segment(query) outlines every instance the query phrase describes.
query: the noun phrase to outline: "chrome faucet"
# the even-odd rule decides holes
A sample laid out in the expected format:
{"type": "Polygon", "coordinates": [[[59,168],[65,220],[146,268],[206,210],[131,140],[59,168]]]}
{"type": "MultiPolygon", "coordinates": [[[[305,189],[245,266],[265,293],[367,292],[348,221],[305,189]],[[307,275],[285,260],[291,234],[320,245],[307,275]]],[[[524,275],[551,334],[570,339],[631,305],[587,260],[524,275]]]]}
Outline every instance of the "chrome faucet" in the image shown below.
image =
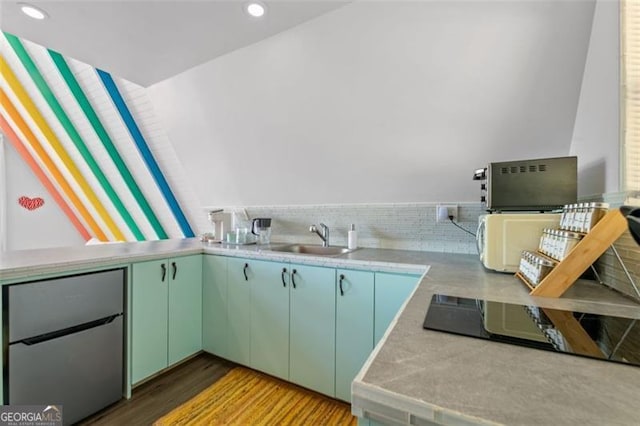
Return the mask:
{"type": "Polygon", "coordinates": [[[317,225],[311,225],[309,229],[310,232],[314,232],[322,239],[324,248],[329,246],[329,229],[325,224],[321,223],[320,222],[320,226],[323,232],[319,232],[316,226],[317,225]]]}

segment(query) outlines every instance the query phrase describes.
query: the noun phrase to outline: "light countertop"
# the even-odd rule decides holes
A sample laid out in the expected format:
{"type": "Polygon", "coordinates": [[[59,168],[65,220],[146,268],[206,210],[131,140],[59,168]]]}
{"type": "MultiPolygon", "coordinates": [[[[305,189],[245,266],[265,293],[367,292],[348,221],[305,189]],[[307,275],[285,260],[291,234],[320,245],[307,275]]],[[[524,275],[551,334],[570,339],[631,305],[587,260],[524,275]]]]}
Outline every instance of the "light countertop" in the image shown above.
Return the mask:
{"type": "Polygon", "coordinates": [[[328,257],[304,255],[272,251],[269,249],[285,243],[273,243],[269,246],[251,245],[237,246],[222,244],[203,243],[198,238],[139,242],[103,244],[83,246],[0,252],[0,281],[4,282],[18,280],[23,281],[33,277],[77,270],[125,265],[130,263],[169,257],[183,256],[200,253],[249,258],[340,268],[351,268],[422,275],[428,270],[426,252],[361,248],[346,255],[328,257]]]}
{"type": "Polygon", "coordinates": [[[510,345],[422,329],[422,324],[432,295],[438,293],[462,297],[481,298],[505,302],[528,303],[535,299],[536,304],[546,307],[614,315],[640,319],[640,307],[638,303],[600,285],[587,281],[577,282],[561,299],[530,297],[522,284],[513,275],[488,272],[480,264],[475,256],[438,254],[432,253],[429,258],[430,270],[398,316],[395,323],[374,351],[352,385],[352,411],[358,415],[369,413],[390,424],[423,424],[427,421],[444,424],[573,425],[627,425],[640,423],[640,417],[637,412],[637,397],[640,393],[640,368],[636,367],[510,345]]]}
{"type": "Polygon", "coordinates": [[[436,293],[462,297],[479,298],[504,302],[527,303],[533,300],[540,306],[636,318],[640,318],[640,304],[598,284],[581,280],[561,298],[532,298],[525,287],[513,275],[490,272],[482,267],[476,256],[455,254],[362,248],[348,254],[335,257],[321,257],[272,252],[260,246],[225,246],[203,243],[196,239],[181,239],[0,253],[0,280],[4,283],[24,281],[38,276],[119,265],[148,260],[202,253],[345,268],[363,269],[423,275],[420,284],[406,303],[352,384],[352,411],[358,415],[370,415],[391,424],[426,424],[430,421],[445,424],[491,424],[540,425],[544,424],[615,425],[639,424],[640,416],[636,413],[637,397],[640,393],[640,368],[481,340],[423,329],[422,324],[431,296],[436,293]]]}

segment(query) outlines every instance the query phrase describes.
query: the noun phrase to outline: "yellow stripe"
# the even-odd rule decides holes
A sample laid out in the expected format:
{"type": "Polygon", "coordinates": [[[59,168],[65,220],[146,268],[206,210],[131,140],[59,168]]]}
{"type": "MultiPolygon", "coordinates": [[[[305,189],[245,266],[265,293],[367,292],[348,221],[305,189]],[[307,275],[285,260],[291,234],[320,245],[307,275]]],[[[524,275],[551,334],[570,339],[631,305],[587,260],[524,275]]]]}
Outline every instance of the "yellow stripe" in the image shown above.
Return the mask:
{"type": "Polygon", "coordinates": [[[57,182],[59,187],[61,188],[100,241],[108,241],[107,237],[77,196],[44,148],[39,142],[11,101],[2,88],[0,88],[0,102],[10,118],[21,132],[46,167],[57,182]]]}
{"type": "Polygon", "coordinates": [[[7,82],[16,96],[62,161],[78,184],[82,189],[88,199],[117,240],[126,241],[124,234],[120,230],[96,195],[71,158],[34,103],[5,60],[4,56],[0,54],[0,72],[7,82]]]}

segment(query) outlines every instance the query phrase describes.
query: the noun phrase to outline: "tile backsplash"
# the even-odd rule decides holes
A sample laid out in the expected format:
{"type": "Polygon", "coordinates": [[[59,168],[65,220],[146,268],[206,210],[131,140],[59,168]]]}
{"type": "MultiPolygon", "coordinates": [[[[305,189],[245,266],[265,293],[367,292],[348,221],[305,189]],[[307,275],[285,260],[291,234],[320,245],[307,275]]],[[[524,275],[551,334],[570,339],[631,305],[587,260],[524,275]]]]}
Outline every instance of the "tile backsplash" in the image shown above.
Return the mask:
{"type": "MultiPolygon", "coordinates": [[[[390,203],[385,204],[296,205],[288,206],[257,206],[243,207],[250,218],[267,217],[272,218],[272,242],[279,242],[317,244],[321,243],[320,238],[309,231],[309,225],[323,223],[330,228],[330,245],[346,245],[349,225],[353,223],[358,231],[358,247],[399,249],[473,254],[477,253],[474,237],[450,223],[436,223],[436,203],[390,203]]],[[[481,203],[446,203],[458,205],[458,224],[469,231],[475,234],[479,215],[484,213],[481,203]]],[[[225,211],[239,211],[243,208],[227,207],[225,211]]]]}
{"type": "MultiPolygon", "coordinates": [[[[238,212],[244,210],[250,218],[265,217],[272,217],[272,242],[320,244],[322,240],[318,236],[309,232],[310,225],[322,222],[330,228],[330,244],[346,246],[349,225],[354,223],[358,232],[358,247],[399,249],[425,251],[478,254],[474,237],[450,223],[436,223],[436,207],[439,203],[386,203],[384,204],[357,204],[266,206],[224,207],[227,212],[238,212]]],[[[635,299],[640,299],[610,249],[596,263],[596,267],[606,285],[635,299]]],[[[615,244],[633,279],[640,287],[640,250],[627,231],[615,244]]],[[[486,212],[480,203],[461,203],[446,203],[458,205],[458,224],[472,233],[476,232],[478,216],[486,212]]]]}
{"type": "MultiPolygon", "coordinates": [[[[624,267],[619,262],[611,248],[610,248],[598,259],[594,265],[605,285],[640,302],[640,295],[625,273],[624,270],[625,267],[637,287],[640,286],[640,247],[636,244],[628,230],[623,233],[623,234],[614,244],[623,263],[624,267]]],[[[605,202],[609,203],[611,209],[617,208],[624,204],[635,206],[640,206],[640,193],[633,191],[632,192],[622,193],[604,194],[601,196],[586,197],[578,201],[588,201],[605,202]]]]}
{"type": "MultiPolygon", "coordinates": [[[[596,263],[596,268],[603,282],[608,286],[635,299],[640,301],[640,296],[626,275],[622,266],[611,249],[608,249],[600,258],[596,263]]],[[[636,286],[640,286],[640,248],[635,242],[627,230],[614,244],[625,266],[636,286]]]]}

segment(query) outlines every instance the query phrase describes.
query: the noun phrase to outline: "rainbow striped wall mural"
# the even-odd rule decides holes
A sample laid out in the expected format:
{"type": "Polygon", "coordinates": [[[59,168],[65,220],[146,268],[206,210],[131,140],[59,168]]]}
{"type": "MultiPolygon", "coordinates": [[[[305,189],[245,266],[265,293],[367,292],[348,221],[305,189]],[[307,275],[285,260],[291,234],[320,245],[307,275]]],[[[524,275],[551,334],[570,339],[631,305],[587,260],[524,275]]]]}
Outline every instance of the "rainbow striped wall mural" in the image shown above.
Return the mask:
{"type": "MultiPolygon", "coordinates": [[[[190,200],[178,199],[165,174],[156,147],[162,143],[169,145],[160,129],[142,88],[124,80],[116,79],[108,73],[7,33],[2,33],[0,45],[0,130],[46,190],[85,241],[95,238],[101,241],[142,241],[196,236],[183,206],[190,200]]],[[[167,151],[163,158],[172,156],[167,151]]],[[[172,166],[165,161],[164,168],[172,166]]]]}

